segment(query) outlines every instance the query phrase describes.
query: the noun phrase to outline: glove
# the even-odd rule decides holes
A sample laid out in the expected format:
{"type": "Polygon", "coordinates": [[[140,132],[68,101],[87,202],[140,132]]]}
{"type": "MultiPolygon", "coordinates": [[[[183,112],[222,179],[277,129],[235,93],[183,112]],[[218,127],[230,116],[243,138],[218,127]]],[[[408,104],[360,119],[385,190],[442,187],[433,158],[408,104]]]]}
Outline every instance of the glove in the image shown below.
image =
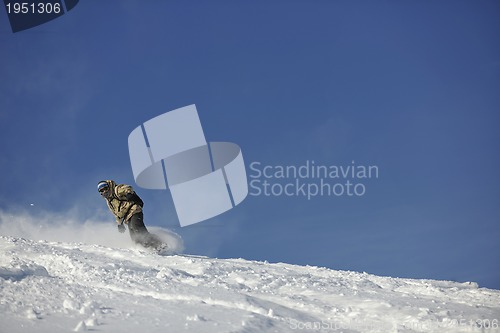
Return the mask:
{"type": "Polygon", "coordinates": [[[122,224],[124,223],[118,225],[118,230],[120,233],[124,233],[126,231],[126,227],[122,224]]]}

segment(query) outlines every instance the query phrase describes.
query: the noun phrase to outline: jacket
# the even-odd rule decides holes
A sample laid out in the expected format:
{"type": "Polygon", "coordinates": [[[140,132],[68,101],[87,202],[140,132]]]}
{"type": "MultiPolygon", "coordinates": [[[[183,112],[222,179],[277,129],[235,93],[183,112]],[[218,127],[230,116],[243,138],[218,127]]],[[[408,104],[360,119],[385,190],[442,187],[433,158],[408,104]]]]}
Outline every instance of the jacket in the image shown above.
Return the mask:
{"type": "Polygon", "coordinates": [[[124,184],[117,184],[112,180],[106,180],[109,186],[111,195],[107,198],[106,197],[107,204],[110,210],[116,218],[116,222],[119,224],[123,221],[126,223],[128,223],[131,217],[135,214],[142,212],[142,201],[135,193],[132,186],[124,184]],[[133,199],[135,198],[139,200],[139,201],[133,199]]]}

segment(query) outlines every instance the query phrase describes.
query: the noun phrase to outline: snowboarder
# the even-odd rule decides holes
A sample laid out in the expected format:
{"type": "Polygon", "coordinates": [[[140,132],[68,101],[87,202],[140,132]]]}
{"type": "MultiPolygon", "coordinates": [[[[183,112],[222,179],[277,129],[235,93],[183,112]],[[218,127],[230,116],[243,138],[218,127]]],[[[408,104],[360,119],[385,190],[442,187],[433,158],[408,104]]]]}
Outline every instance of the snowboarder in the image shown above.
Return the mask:
{"type": "Polygon", "coordinates": [[[126,229],[125,225],[128,225],[129,233],[131,238],[136,244],[140,244],[145,247],[159,250],[164,244],[154,235],[149,233],[143,221],[143,202],[130,185],[122,184],[117,185],[112,179],[98,182],[97,188],[99,193],[106,201],[109,208],[115,217],[119,232],[123,233],[126,229]]]}

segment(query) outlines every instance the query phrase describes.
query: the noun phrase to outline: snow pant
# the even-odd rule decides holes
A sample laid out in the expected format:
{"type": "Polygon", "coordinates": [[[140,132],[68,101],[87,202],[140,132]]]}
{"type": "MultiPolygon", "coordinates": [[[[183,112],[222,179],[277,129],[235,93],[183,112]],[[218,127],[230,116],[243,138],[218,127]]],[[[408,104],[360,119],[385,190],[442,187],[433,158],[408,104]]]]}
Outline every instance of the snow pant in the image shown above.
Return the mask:
{"type": "Polygon", "coordinates": [[[162,242],[156,236],[149,233],[143,221],[143,214],[144,213],[140,212],[133,215],[130,219],[128,223],[129,233],[132,240],[137,244],[139,244],[147,248],[156,248],[160,246],[162,242]]]}

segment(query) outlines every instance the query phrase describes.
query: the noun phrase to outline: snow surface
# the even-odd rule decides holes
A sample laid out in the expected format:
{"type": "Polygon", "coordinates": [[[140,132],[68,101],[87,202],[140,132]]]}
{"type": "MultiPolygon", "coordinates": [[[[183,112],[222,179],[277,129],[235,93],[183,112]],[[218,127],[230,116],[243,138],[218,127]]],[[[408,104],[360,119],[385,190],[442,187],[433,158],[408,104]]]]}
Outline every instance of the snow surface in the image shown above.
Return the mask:
{"type": "Polygon", "coordinates": [[[113,221],[87,220],[83,223],[70,217],[80,215],[76,210],[63,215],[52,213],[7,213],[0,210],[0,314],[0,333],[23,332],[59,332],[82,331],[135,333],[164,332],[201,332],[205,333],[244,332],[446,332],[499,332],[500,306],[500,291],[482,288],[472,282],[464,283],[382,277],[359,272],[339,271],[317,267],[250,261],[239,259],[219,259],[179,254],[185,249],[181,237],[173,232],[157,227],[148,228],[170,244],[170,254],[161,256],[132,245],[128,235],[118,233],[113,221]]]}
{"type": "Polygon", "coordinates": [[[58,332],[81,331],[112,332],[218,332],[497,332],[500,316],[500,291],[482,288],[473,283],[381,277],[364,273],[334,270],[316,267],[251,261],[240,259],[217,259],[185,255],[160,256],[144,250],[82,243],[36,241],[18,237],[0,236],[0,332],[58,332]]]}

